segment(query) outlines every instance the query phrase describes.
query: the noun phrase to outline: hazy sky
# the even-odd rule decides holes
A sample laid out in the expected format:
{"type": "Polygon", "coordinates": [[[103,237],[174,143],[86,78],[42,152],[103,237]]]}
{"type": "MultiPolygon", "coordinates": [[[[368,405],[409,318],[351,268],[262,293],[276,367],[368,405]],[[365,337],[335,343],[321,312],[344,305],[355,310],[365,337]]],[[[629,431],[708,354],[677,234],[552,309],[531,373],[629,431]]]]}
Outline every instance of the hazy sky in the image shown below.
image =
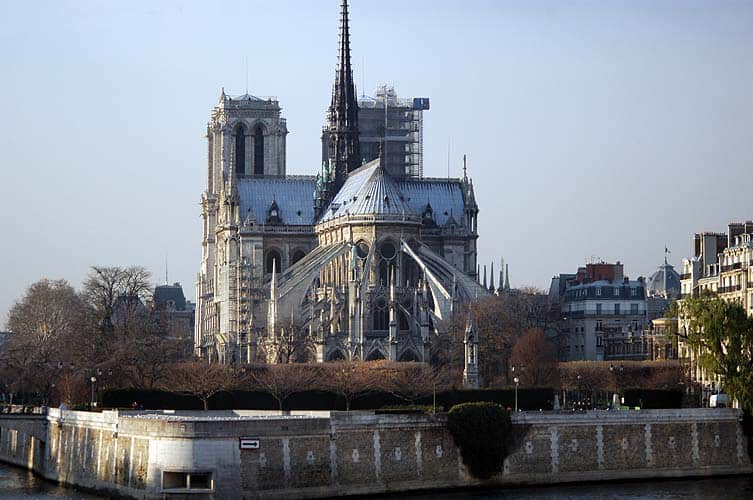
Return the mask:
{"type": "MultiPolygon", "coordinates": [[[[372,93],[377,83],[394,83],[400,96],[430,96],[432,109],[425,114],[425,175],[446,176],[449,138],[452,175],[459,176],[462,154],[466,153],[480,208],[480,261],[504,258],[510,264],[511,284],[547,287],[553,274],[573,271],[593,256],[623,262],[629,276],[649,275],[661,261],[666,243],[673,265],[689,253],[692,232],[725,229],[727,220],[753,218],[753,1],[521,1],[354,0],[351,5],[352,52],[358,92],[372,93]]],[[[43,277],[66,279],[78,287],[90,265],[145,265],[163,282],[165,254],[169,257],[169,281],[180,281],[191,300],[200,259],[199,197],[204,185],[206,162],[205,125],[222,86],[232,95],[245,92],[247,59],[250,94],[278,97],[288,123],[287,172],[312,175],[320,163],[320,132],[329,98],[336,59],[339,1],[137,2],[0,1],[0,172],[1,317],[29,284],[43,277]]]]}

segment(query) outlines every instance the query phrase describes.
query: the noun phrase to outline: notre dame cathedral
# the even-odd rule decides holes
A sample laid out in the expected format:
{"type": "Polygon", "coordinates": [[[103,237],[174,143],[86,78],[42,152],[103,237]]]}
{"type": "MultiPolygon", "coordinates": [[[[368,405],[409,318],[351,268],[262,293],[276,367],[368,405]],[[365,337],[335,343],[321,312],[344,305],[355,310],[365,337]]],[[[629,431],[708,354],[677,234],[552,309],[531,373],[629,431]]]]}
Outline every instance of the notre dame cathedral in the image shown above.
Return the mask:
{"type": "MultiPolygon", "coordinates": [[[[195,346],[197,356],[224,363],[353,360],[429,361],[434,339],[447,333],[448,323],[460,304],[489,294],[477,281],[477,207],[473,185],[463,168],[463,178],[427,178],[384,168],[381,155],[367,163],[360,153],[357,99],[351,68],[347,2],[343,0],[340,23],[338,63],[323,138],[327,159],[316,176],[287,176],[285,156],[287,128],[278,101],[247,95],[232,97],[222,92],[207,125],[208,161],[206,188],[200,199],[203,225],[201,269],[198,276],[195,346]]],[[[466,328],[466,371],[471,383],[476,376],[476,339],[473,326],[466,328]]]]}

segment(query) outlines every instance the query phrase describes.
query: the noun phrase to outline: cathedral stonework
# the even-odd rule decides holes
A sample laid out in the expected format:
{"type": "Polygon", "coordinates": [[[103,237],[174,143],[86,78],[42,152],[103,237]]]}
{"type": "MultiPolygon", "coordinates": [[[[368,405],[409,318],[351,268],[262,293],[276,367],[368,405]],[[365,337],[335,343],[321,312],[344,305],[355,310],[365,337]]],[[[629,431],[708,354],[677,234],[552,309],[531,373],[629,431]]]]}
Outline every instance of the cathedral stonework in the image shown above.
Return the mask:
{"type": "MultiPolygon", "coordinates": [[[[212,362],[233,363],[388,359],[398,361],[429,361],[437,336],[446,335],[453,315],[461,303],[474,300],[490,293],[477,282],[477,206],[472,182],[463,170],[463,178],[392,177],[379,158],[361,166],[358,142],[357,105],[351,71],[347,7],[345,0],[342,7],[338,64],[330,107],[327,114],[331,157],[316,176],[290,176],[285,173],[286,124],[277,101],[247,95],[231,97],[222,92],[207,127],[208,155],[207,187],[201,198],[203,228],[201,268],[197,280],[195,354],[212,362]]],[[[466,365],[471,360],[468,379],[475,379],[476,332],[466,337],[466,365]]]]}

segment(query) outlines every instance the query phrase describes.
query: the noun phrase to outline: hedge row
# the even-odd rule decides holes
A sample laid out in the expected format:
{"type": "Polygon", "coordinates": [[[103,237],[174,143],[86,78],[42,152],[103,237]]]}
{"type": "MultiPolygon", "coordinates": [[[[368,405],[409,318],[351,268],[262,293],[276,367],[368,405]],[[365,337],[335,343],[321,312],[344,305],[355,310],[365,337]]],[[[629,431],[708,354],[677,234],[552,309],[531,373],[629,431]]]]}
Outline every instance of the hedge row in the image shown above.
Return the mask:
{"type": "MultiPolygon", "coordinates": [[[[203,408],[201,401],[196,397],[162,391],[134,389],[119,389],[105,392],[102,397],[101,406],[106,407],[131,407],[134,402],[141,408],[150,409],[198,410],[203,408]]],[[[489,389],[467,390],[460,389],[438,392],[436,396],[437,410],[446,411],[454,405],[471,402],[493,402],[509,408],[514,408],[515,389],[489,389]]],[[[240,409],[278,410],[277,401],[269,393],[257,391],[232,391],[218,394],[211,398],[209,407],[216,410],[240,409]]],[[[284,408],[288,410],[345,410],[345,402],[342,397],[327,391],[310,390],[293,394],[285,401],[284,408]]],[[[408,402],[390,393],[376,391],[351,402],[351,410],[366,410],[409,405],[432,406],[434,396],[430,395],[408,402]]],[[[518,408],[525,410],[552,410],[554,391],[548,388],[520,388],[518,392],[518,408]]]]}

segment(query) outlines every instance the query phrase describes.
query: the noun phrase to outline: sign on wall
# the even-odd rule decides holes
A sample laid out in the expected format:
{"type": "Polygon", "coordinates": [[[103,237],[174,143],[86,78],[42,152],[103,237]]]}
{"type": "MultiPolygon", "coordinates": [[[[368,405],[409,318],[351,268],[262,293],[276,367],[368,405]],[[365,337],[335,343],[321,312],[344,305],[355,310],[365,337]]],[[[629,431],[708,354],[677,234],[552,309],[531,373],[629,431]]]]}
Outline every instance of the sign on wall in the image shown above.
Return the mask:
{"type": "Polygon", "coordinates": [[[257,438],[253,438],[243,437],[239,439],[239,448],[242,450],[247,449],[259,449],[260,445],[260,440],[257,438]]]}

